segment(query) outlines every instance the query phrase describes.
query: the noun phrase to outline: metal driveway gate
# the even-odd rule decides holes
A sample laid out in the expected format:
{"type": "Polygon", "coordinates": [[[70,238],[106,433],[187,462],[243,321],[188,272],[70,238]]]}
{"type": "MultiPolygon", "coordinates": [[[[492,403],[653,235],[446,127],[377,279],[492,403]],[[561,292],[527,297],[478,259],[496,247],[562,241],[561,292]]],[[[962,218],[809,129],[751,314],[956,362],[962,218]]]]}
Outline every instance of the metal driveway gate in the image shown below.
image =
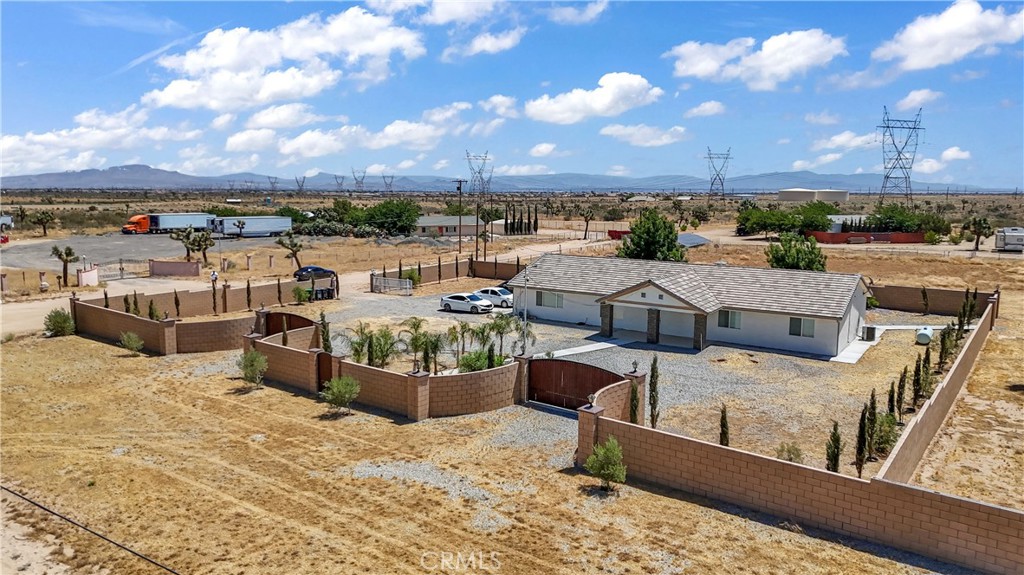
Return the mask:
{"type": "Polygon", "coordinates": [[[98,280],[102,282],[106,282],[123,279],[145,277],[149,277],[149,264],[148,260],[127,259],[120,259],[116,261],[105,262],[97,264],[99,269],[98,274],[98,280]]]}
{"type": "Polygon", "coordinates": [[[528,400],[574,410],[589,403],[588,396],[609,385],[622,380],[623,376],[592,366],[572,361],[556,359],[536,359],[530,361],[528,369],[528,400]]]}

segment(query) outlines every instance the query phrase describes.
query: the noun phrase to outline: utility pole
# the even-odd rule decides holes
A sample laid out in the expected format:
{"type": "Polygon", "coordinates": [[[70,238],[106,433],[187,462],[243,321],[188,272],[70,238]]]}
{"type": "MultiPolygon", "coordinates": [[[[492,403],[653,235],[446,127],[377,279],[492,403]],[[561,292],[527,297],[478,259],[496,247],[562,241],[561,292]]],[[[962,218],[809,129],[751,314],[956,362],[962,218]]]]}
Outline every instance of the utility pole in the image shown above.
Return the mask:
{"type": "Polygon", "coordinates": [[[462,196],[462,184],[466,182],[466,180],[460,178],[452,181],[457,184],[457,189],[459,201],[458,207],[459,215],[457,234],[458,236],[458,253],[462,254],[462,215],[463,211],[462,196]]]}
{"type": "Polygon", "coordinates": [[[475,202],[476,208],[475,238],[475,244],[474,261],[479,259],[480,228],[480,207],[481,205],[479,201],[475,202]]]}

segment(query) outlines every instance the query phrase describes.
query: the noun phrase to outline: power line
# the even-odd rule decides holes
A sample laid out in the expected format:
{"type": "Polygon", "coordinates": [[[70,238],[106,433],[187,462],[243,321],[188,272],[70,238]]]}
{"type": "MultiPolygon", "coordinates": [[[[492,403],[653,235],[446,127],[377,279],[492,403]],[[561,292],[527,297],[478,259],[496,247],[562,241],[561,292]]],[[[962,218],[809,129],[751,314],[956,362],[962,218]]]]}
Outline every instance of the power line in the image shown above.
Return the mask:
{"type": "Polygon", "coordinates": [[[175,575],[180,575],[179,573],[168,567],[130,548],[107,537],[81,524],[76,521],[46,507],[10,489],[5,486],[0,486],[1,489],[27,502],[48,513],[65,521],[130,553],[166,571],[175,575]]]}

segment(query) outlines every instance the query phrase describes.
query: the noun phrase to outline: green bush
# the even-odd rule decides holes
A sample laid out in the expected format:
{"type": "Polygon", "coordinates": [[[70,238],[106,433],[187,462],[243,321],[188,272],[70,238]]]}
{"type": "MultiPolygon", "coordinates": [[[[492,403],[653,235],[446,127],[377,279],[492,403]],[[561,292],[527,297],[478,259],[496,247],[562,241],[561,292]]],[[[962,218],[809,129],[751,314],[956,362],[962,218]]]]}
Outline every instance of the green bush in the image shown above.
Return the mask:
{"type": "Polygon", "coordinates": [[[866,301],[866,305],[868,309],[873,309],[879,307],[879,301],[873,296],[868,296],[866,301]]]}
{"type": "Polygon", "coordinates": [[[244,352],[235,365],[242,371],[243,380],[257,387],[261,386],[263,382],[263,377],[268,368],[268,362],[266,356],[255,350],[244,352]]]}
{"type": "Polygon", "coordinates": [[[779,459],[795,463],[803,463],[803,457],[801,449],[794,443],[790,443],[782,442],[776,449],[776,457],[779,459]]]}
{"type": "Polygon", "coordinates": [[[975,234],[968,230],[966,230],[962,232],[962,237],[963,241],[969,242],[973,242],[975,239],[975,234]]]}
{"type": "Polygon", "coordinates": [[[897,418],[893,415],[887,413],[878,418],[876,423],[875,442],[875,451],[880,455],[884,456],[889,454],[899,438],[900,430],[897,424],[897,418]]]}
{"type": "MultiPolygon", "coordinates": [[[[460,373],[480,371],[487,369],[488,359],[488,354],[486,349],[464,353],[459,360],[459,369],[460,373]]],[[[506,358],[502,355],[497,355],[494,360],[496,366],[503,365],[506,358]]]]}
{"type": "Polygon", "coordinates": [[[144,348],[144,343],[141,337],[134,333],[135,332],[121,332],[120,337],[120,345],[125,349],[131,352],[131,356],[136,357],[140,355],[140,351],[144,348]]]}
{"type": "Polygon", "coordinates": [[[320,393],[321,398],[333,408],[339,411],[343,409],[350,413],[350,404],[357,398],[360,391],[360,384],[356,379],[350,376],[334,377],[326,382],[324,391],[320,393]]]}
{"type": "Polygon", "coordinates": [[[964,240],[964,236],[958,233],[954,233],[949,235],[948,239],[950,244],[955,245],[959,245],[964,240]]]}
{"type": "Polygon", "coordinates": [[[604,445],[596,444],[593,452],[587,459],[584,466],[586,470],[602,480],[602,489],[606,491],[613,490],[612,482],[623,483],[626,478],[626,467],[622,462],[622,450],[614,436],[609,436],[607,441],[604,445]]]}
{"type": "Polygon", "coordinates": [[[47,314],[44,320],[44,328],[50,337],[56,337],[73,335],[75,331],[75,326],[71,313],[63,309],[54,309],[47,314]]]}
{"type": "Polygon", "coordinates": [[[934,231],[927,231],[924,235],[924,240],[926,244],[933,245],[937,245],[941,242],[941,237],[934,231]]]}
{"type": "Polygon", "coordinates": [[[411,280],[413,286],[417,286],[421,284],[421,277],[417,269],[407,269],[402,272],[400,278],[405,279],[411,280]]]}
{"type": "Polygon", "coordinates": [[[292,290],[293,297],[296,302],[301,304],[305,303],[309,301],[309,294],[306,288],[299,286],[295,286],[292,290]]]}

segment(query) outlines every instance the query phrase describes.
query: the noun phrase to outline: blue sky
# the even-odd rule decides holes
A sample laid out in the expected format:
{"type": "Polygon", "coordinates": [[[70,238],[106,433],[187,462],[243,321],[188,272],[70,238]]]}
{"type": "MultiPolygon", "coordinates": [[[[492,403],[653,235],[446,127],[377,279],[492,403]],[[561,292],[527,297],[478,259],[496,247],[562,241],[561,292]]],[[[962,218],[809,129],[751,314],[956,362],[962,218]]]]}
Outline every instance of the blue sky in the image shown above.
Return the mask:
{"type": "Polygon", "coordinates": [[[466,151],[489,154],[495,175],[578,173],[642,176],[680,174],[707,177],[706,151],[732,151],[729,175],[798,170],[832,173],[881,172],[880,124],[884,105],[894,118],[911,119],[922,107],[922,136],[913,172],[916,180],[1012,188],[1024,184],[1024,14],[1021,3],[833,2],[484,2],[195,2],[117,3],[3,2],[0,6],[3,176],[142,163],[201,176],[250,171],[290,178],[324,172],[349,175],[353,167],[373,174],[467,176],[466,151]]]}

